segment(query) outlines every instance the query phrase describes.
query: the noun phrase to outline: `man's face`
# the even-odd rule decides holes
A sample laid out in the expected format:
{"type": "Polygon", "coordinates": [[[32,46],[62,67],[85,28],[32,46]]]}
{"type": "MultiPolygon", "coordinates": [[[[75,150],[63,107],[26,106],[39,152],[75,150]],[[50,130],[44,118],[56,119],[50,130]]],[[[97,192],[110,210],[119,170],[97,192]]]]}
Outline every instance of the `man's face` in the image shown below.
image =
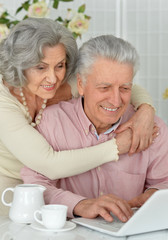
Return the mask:
{"type": "Polygon", "coordinates": [[[78,88],[79,94],[84,96],[84,110],[87,116],[94,125],[98,133],[99,134],[109,129],[113,124],[117,122],[124,113],[130,101],[133,75],[133,68],[131,64],[122,64],[103,58],[98,58],[92,67],[91,71],[87,77],[87,81],[84,86],[81,79],[78,75],[78,88]]]}

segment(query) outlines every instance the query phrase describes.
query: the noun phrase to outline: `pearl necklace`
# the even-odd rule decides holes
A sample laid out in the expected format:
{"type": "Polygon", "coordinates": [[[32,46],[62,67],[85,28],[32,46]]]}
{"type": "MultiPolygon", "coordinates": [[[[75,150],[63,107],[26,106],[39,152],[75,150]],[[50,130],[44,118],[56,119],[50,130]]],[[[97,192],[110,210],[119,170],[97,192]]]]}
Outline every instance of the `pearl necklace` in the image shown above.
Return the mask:
{"type": "Polygon", "coordinates": [[[38,125],[39,124],[40,124],[42,116],[42,114],[44,110],[46,107],[47,99],[45,99],[44,98],[43,103],[40,110],[39,111],[39,112],[36,117],[35,122],[32,122],[32,118],[29,111],[26,100],[25,96],[23,92],[23,90],[24,89],[20,88],[20,95],[22,99],[22,102],[24,106],[27,113],[28,119],[29,124],[34,127],[38,125]]]}

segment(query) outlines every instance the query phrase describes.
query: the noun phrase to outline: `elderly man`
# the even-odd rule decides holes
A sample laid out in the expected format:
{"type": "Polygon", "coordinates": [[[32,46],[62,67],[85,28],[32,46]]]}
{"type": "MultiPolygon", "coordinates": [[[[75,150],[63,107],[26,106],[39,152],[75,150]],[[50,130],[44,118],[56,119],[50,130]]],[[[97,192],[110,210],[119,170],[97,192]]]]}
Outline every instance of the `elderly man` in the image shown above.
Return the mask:
{"type": "MultiPolygon", "coordinates": [[[[138,68],[138,56],[135,49],[127,42],[123,40],[110,35],[93,38],[85,43],[80,50],[77,65],[78,90],[81,97],[68,102],[60,103],[47,109],[43,115],[43,119],[39,127],[39,130],[56,150],[74,149],[91,146],[109,140],[115,136],[114,130],[121,124],[127,121],[133,115],[134,110],[130,103],[131,90],[133,78],[138,68]]],[[[22,171],[22,177],[24,182],[41,184],[47,187],[45,194],[45,203],[52,204],[56,203],[68,205],[68,216],[72,218],[76,215],[88,218],[94,218],[100,215],[107,221],[112,221],[113,219],[109,212],[113,212],[121,221],[125,222],[131,217],[132,213],[131,207],[140,206],[156,191],[168,187],[168,154],[168,150],[167,146],[168,138],[168,129],[161,119],[156,117],[155,121],[160,128],[160,133],[153,143],[147,150],[130,156],[127,154],[120,155],[120,161],[107,163],[99,167],[82,174],[62,179],[51,180],[25,167],[22,171]]]]}

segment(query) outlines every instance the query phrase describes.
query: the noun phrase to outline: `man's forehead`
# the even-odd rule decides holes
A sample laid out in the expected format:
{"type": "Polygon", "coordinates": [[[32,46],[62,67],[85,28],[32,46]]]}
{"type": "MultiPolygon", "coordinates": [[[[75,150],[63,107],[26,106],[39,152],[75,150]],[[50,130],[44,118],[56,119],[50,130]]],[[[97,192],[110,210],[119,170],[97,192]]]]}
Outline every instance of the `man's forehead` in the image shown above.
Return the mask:
{"type": "Polygon", "coordinates": [[[87,78],[87,82],[91,82],[95,85],[112,85],[116,83],[117,84],[128,86],[132,84],[133,76],[133,68],[132,64],[128,63],[122,63],[108,59],[106,59],[98,58],[92,66],[89,73],[88,74],[87,78]]]}
{"type": "Polygon", "coordinates": [[[90,66],[91,73],[92,72],[99,72],[103,70],[107,70],[107,72],[110,70],[116,72],[114,73],[121,72],[123,70],[127,69],[128,70],[132,69],[133,71],[133,65],[131,63],[127,62],[123,62],[123,63],[109,59],[103,58],[99,58],[97,59],[96,59],[92,66],[90,66]]]}
{"type": "MultiPolygon", "coordinates": [[[[113,84],[108,82],[102,81],[101,82],[97,82],[96,85],[97,86],[102,86],[100,85],[108,86],[112,86],[113,84]]],[[[124,82],[126,83],[122,83],[122,86],[132,86],[132,82],[124,82]]]]}

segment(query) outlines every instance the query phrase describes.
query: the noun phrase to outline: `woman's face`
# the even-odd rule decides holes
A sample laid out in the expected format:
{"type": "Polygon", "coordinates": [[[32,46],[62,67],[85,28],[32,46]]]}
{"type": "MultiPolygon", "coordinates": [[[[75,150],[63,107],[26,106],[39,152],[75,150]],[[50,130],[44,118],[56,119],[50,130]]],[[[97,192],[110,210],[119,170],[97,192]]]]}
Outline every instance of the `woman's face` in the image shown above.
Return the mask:
{"type": "Polygon", "coordinates": [[[25,70],[24,72],[25,76],[27,79],[28,83],[26,87],[31,93],[36,95],[44,99],[49,99],[53,98],[57,90],[61,84],[65,76],[66,70],[66,54],[64,46],[61,44],[59,44],[51,48],[47,46],[43,48],[43,50],[44,58],[40,61],[38,65],[25,70]]]}

